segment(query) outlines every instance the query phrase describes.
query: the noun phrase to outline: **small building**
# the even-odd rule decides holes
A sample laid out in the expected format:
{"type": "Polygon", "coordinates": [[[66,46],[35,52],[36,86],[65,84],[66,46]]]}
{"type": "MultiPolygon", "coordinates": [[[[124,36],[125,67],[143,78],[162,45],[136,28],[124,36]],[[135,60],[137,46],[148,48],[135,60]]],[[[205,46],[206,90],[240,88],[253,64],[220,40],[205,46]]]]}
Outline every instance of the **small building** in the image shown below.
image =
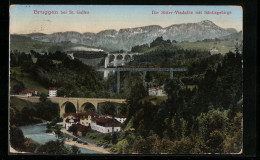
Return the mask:
{"type": "Polygon", "coordinates": [[[219,50],[215,47],[213,47],[210,51],[211,55],[219,53],[219,50]]]}
{"type": "Polygon", "coordinates": [[[90,131],[91,129],[91,127],[89,126],[85,126],[78,123],[77,128],[77,135],[80,136],[85,136],[87,131],[90,131]]]}
{"type": "Polygon", "coordinates": [[[27,96],[30,97],[34,95],[37,95],[37,91],[35,90],[24,89],[24,91],[23,89],[20,93],[19,91],[19,95],[23,96],[27,96]]]}
{"type": "Polygon", "coordinates": [[[149,96],[165,96],[165,95],[164,91],[162,87],[152,87],[150,88],[149,89],[149,96]]]}
{"type": "Polygon", "coordinates": [[[110,133],[114,131],[114,132],[118,132],[121,131],[121,123],[119,122],[115,119],[102,117],[93,117],[91,124],[91,129],[94,130],[95,130],[102,133],[110,133]]]}
{"type": "Polygon", "coordinates": [[[87,110],[86,112],[80,113],[78,114],[80,118],[80,124],[84,126],[90,126],[91,124],[92,117],[96,116],[96,114],[91,110],[87,110]]]}
{"type": "Polygon", "coordinates": [[[63,118],[63,126],[64,128],[65,126],[66,130],[70,129],[68,128],[74,124],[76,124],[80,122],[80,121],[79,117],[77,113],[64,113],[63,118]]]}
{"type": "Polygon", "coordinates": [[[115,118],[118,122],[123,123],[125,122],[127,118],[123,115],[121,114],[117,115],[115,118]]]}
{"type": "Polygon", "coordinates": [[[49,97],[56,97],[57,95],[57,88],[55,87],[50,87],[49,90],[49,97]]]}

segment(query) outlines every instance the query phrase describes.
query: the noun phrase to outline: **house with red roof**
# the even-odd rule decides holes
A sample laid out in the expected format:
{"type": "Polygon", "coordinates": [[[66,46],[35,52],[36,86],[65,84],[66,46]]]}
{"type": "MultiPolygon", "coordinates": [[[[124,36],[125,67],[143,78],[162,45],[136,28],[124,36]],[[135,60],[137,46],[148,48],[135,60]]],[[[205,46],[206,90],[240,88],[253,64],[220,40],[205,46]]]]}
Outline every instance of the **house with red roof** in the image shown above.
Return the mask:
{"type": "Polygon", "coordinates": [[[164,91],[162,87],[150,87],[149,90],[148,94],[149,92],[149,96],[165,96],[166,94],[165,95],[164,91]]]}
{"type": "Polygon", "coordinates": [[[219,53],[219,49],[215,47],[211,47],[213,48],[210,50],[211,55],[219,53]]]}
{"type": "Polygon", "coordinates": [[[123,115],[122,114],[118,114],[120,115],[115,116],[115,118],[118,122],[123,123],[125,122],[127,118],[123,115]]]}
{"type": "Polygon", "coordinates": [[[114,131],[115,132],[117,132],[121,131],[121,126],[122,124],[115,119],[103,117],[101,117],[95,116],[97,117],[93,117],[91,124],[91,129],[94,130],[95,130],[102,133],[110,133],[114,131]]]}
{"type": "Polygon", "coordinates": [[[80,113],[78,113],[78,114],[80,118],[80,124],[86,126],[90,126],[91,124],[92,117],[96,116],[98,115],[91,110],[87,110],[87,111],[80,113]]]}
{"type": "Polygon", "coordinates": [[[57,95],[57,88],[55,87],[50,87],[49,90],[49,97],[56,97],[57,95]]]}
{"type": "Polygon", "coordinates": [[[87,134],[85,133],[91,130],[91,127],[89,126],[85,126],[78,123],[77,128],[77,135],[80,136],[84,136],[87,134]]]}
{"type": "Polygon", "coordinates": [[[35,95],[37,95],[37,91],[35,90],[24,89],[24,91],[23,89],[20,93],[19,91],[19,95],[24,96],[28,96],[29,97],[35,95]]]}
{"type": "Polygon", "coordinates": [[[117,132],[121,131],[121,127],[122,123],[126,120],[126,117],[123,115],[118,115],[114,118],[113,119],[111,115],[99,115],[95,113],[91,110],[87,110],[87,111],[79,113],[64,113],[63,118],[63,127],[65,127],[67,131],[72,125],[76,125],[79,130],[78,130],[77,134],[81,136],[85,134],[86,131],[90,129],[95,130],[102,133],[106,133],[117,132]]]}
{"type": "Polygon", "coordinates": [[[63,127],[67,128],[65,129],[68,130],[70,126],[73,126],[71,125],[76,124],[80,122],[80,119],[77,113],[64,113],[63,118],[63,127]]]}

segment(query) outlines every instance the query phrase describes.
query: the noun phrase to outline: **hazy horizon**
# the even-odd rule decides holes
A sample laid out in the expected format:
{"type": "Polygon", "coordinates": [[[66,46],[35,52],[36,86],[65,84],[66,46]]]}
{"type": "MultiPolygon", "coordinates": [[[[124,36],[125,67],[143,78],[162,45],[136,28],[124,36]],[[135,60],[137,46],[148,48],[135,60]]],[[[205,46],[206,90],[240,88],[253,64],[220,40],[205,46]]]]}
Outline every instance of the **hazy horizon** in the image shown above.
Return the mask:
{"type": "MultiPolygon", "coordinates": [[[[130,29],[128,28],[121,28],[117,30],[115,29],[110,28],[112,29],[105,29],[100,31],[96,33],[92,32],[83,32],[75,31],[71,30],[65,31],[62,32],[59,31],[50,33],[36,32],[26,33],[27,34],[38,34],[36,33],[43,34],[51,34],[58,33],[60,32],[60,33],[69,32],[75,32],[83,34],[86,33],[92,33],[97,34],[103,31],[110,30],[114,30],[118,31],[122,29],[130,29]]],[[[159,26],[161,25],[155,24],[152,24],[150,25],[147,26],[159,26]]],[[[22,33],[10,33],[13,34],[17,34],[21,35],[25,33],[22,33]]],[[[234,29],[238,32],[243,31],[241,30],[237,30],[236,28],[232,28],[234,29]]],[[[146,26],[140,26],[139,27],[135,27],[133,28],[148,27],[146,26]]],[[[170,25],[165,27],[160,26],[163,28],[167,28],[168,27],[172,25],[170,25]]],[[[178,25],[179,23],[178,24],[171,24],[174,25],[178,25]]],[[[181,23],[179,24],[184,24],[186,23],[181,23]]],[[[219,27],[223,28],[220,25],[219,27]]],[[[228,28],[224,28],[225,29],[230,29],[228,28]]],[[[197,23],[199,23],[198,21],[197,23]]]]}
{"type": "Polygon", "coordinates": [[[24,34],[39,33],[50,34],[60,32],[70,32],[87,33],[85,32],[96,33],[106,30],[114,30],[119,31],[120,29],[144,27],[145,26],[158,25],[164,28],[175,24],[192,23],[197,23],[206,20],[212,21],[214,23],[218,26],[225,29],[230,28],[235,28],[238,32],[242,30],[242,8],[239,6],[178,6],[156,5],[138,5],[122,6],[110,5],[112,6],[104,5],[50,5],[15,5],[10,7],[10,34],[24,34]],[[164,11],[191,11],[195,13],[197,11],[203,11],[232,12],[232,14],[223,14],[219,15],[211,14],[210,15],[204,14],[186,14],[182,15],[160,14],[151,14],[154,10],[159,12],[164,11]],[[34,14],[34,10],[43,11],[58,11],[59,14],[43,15],[45,14],[34,14]],[[89,11],[89,14],[61,14],[60,11],[67,11],[72,10],[74,13],[78,11],[89,11]]]}

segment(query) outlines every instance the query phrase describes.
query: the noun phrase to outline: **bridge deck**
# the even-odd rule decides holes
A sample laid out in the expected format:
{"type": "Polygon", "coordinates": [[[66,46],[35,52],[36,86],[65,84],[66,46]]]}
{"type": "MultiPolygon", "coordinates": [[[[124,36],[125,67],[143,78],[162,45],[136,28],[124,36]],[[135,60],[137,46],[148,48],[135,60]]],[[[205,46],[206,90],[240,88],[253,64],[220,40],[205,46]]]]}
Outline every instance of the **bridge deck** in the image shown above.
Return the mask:
{"type": "Polygon", "coordinates": [[[166,72],[171,71],[178,72],[187,71],[187,68],[106,68],[102,69],[98,69],[97,71],[135,71],[139,72],[144,71],[168,71],[166,72]]]}

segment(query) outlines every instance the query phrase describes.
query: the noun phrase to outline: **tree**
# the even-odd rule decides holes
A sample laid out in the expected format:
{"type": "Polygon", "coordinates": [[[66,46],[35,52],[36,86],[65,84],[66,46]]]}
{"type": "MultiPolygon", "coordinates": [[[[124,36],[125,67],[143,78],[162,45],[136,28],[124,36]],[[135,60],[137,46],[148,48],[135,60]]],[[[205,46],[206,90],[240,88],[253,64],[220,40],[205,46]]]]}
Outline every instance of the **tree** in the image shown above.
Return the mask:
{"type": "Polygon", "coordinates": [[[135,113],[136,113],[139,107],[137,106],[140,106],[140,100],[146,96],[146,92],[144,88],[142,83],[138,83],[138,85],[137,83],[135,87],[134,85],[131,89],[129,99],[128,97],[127,102],[129,105],[129,110],[128,119],[130,119],[134,114],[135,113]]]}
{"type": "Polygon", "coordinates": [[[152,78],[150,72],[147,72],[145,78],[146,87],[147,95],[149,94],[148,91],[149,93],[149,89],[150,85],[149,87],[151,80],[152,82],[152,78]]]}
{"type": "MultiPolygon", "coordinates": [[[[165,87],[166,92],[168,95],[167,105],[167,109],[169,113],[168,123],[168,135],[171,139],[176,138],[176,137],[172,136],[174,135],[174,129],[173,129],[171,124],[173,116],[177,117],[176,116],[176,115],[180,107],[183,106],[184,102],[184,96],[182,95],[183,83],[179,80],[171,80],[169,81],[168,81],[165,87]]],[[[177,139],[179,139],[179,136],[178,137],[177,135],[177,139]]],[[[178,126],[179,128],[179,124],[178,122],[178,126]]]]}
{"type": "Polygon", "coordinates": [[[150,48],[156,47],[157,46],[163,43],[164,42],[163,37],[158,37],[151,43],[150,44],[150,48]]]}
{"type": "Polygon", "coordinates": [[[21,114],[23,118],[22,117],[23,120],[28,121],[29,120],[31,115],[30,114],[30,109],[28,107],[24,107],[21,112],[21,114]]]}
{"type": "Polygon", "coordinates": [[[40,95],[40,100],[39,98],[40,102],[45,102],[47,99],[47,95],[43,93],[41,94],[40,95]]]}
{"type": "Polygon", "coordinates": [[[74,134],[78,133],[77,132],[77,128],[76,125],[73,125],[69,127],[68,131],[73,133],[74,134]]]}
{"type": "Polygon", "coordinates": [[[78,147],[77,146],[73,146],[71,147],[72,151],[73,154],[77,154],[81,153],[78,147]]]}
{"type": "Polygon", "coordinates": [[[54,154],[66,154],[71,153],[69,149],[68,148],[64,146],[64,142],[62,141],[57,140],[55,141],[50,141],[45,144],[40,146],[37,150],[36,148],[36,153],[54,154]]]}
{"type": "Polygon", "coordinates": [[[18,83],[13,86],[12,91],[14,94],[19,94],[19,92],[25,89],[23,82],[19,81],[18,82],[18,83]]]}
{"type": "Polygon", "coordinates": [[[219,153],[223,152],[223,147],[222,143],[224,139],[224,137],[223,132],[222,132],[218,130],[214,130],[214,131],[210,133],[209,137],[205,144],[206,144],[207,148],[208,146],[208,151],[206,152],[212,152],[219,153]]]}
{"type": "Polygon", "coordinates": [[[10,143],[13,148],[21,150],[24,148],[24,137],[23,133],[21,129],[16,127],[15,125],[14,125],[10,127],[10,143]]]}

